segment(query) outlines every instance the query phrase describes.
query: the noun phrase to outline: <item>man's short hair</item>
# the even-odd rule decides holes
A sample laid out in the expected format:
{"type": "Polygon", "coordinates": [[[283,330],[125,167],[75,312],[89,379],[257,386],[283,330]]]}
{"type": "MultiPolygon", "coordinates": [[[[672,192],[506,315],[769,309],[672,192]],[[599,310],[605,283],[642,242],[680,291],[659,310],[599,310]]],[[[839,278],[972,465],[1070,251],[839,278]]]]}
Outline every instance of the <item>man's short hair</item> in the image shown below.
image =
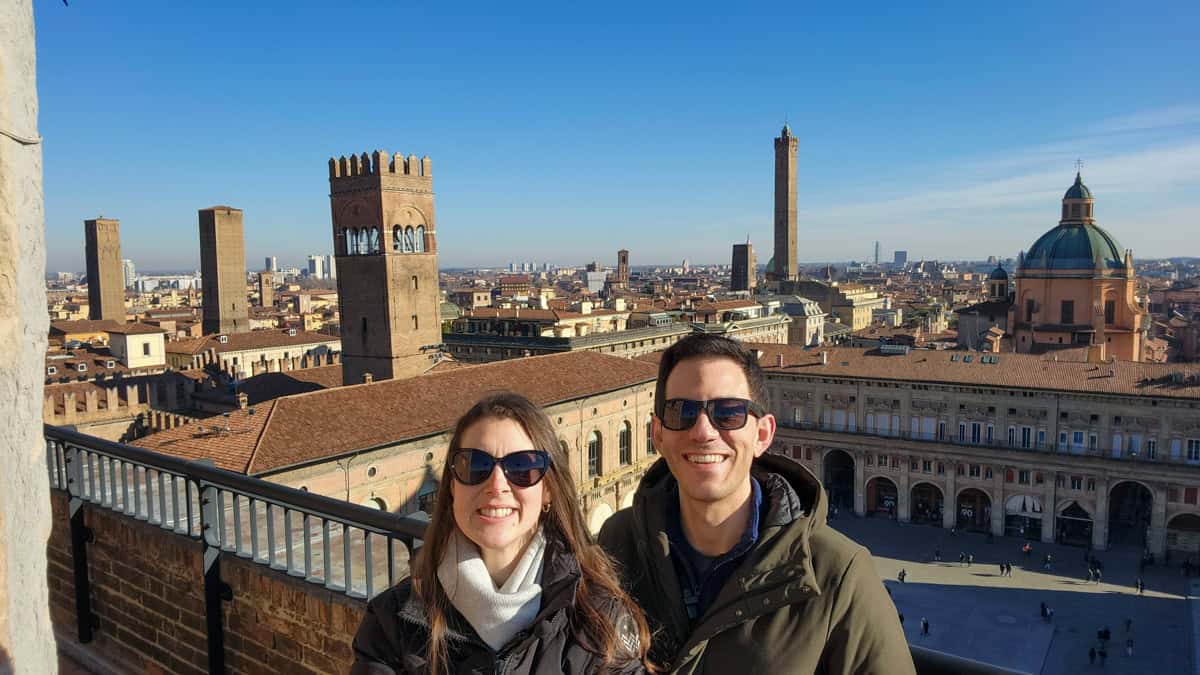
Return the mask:
{"type": "Polygon", "coordinates": [[[731,360],[740,367],[747,381],[751,400],[769,410],[768,394],[762,370],[754,353],[744,347],[740,342],[724,337],[700,333],[693,333],[678,341],[665,351],[660,361],[655,393],[655,414],[661,419],[666,401],[666,385],[668,377],[676,366],[684,360],[695,358],[725,358],[731,360]]]}

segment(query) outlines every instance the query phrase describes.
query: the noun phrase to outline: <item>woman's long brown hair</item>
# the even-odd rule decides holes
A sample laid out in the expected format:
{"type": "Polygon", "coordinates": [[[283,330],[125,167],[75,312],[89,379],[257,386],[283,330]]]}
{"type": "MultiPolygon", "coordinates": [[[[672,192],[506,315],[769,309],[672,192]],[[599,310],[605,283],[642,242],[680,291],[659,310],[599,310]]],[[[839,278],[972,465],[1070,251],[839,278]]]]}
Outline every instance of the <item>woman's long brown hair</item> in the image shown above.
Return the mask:
{"type": "Polygon", "coordinates": [[[614,622],[604,608],[615,601],[625,608],[636,624],[639,640],[638,658],[649,671],[656,671],[647,656],[650,645],[650,632],[642,611],[622,589],[611,561],[593,539],[584,521],[569,466],[569,457],[559,442],[553,427],[541,409],[519,394],[504,392],[483,398],[458,420],[442,468],[438,496],[426,537],[412,567],[413,587],[428,613],[430,628],[426,655],[430,674],[437,675],[448,670],[448,648],[446,642],[447,618],[450,602],[437,578],[437,568],[445,553],[450,536],[456,527],[453,513],[450,463],[466,429],[483,419],[509,419],[519,424],[532,441],[535,449],[547,451],[551,459],[550,469],[543,480],[548,482],[551,498],[549,511],[541,514],[541,521],[547,530],[561,533],[568,551],[572,553],[580,566],[581,578],[577,588],[572,624],[576,635],[587,638],[580,643],[602,659],[602,669],[614,665],[621,645],[614,622]]]}

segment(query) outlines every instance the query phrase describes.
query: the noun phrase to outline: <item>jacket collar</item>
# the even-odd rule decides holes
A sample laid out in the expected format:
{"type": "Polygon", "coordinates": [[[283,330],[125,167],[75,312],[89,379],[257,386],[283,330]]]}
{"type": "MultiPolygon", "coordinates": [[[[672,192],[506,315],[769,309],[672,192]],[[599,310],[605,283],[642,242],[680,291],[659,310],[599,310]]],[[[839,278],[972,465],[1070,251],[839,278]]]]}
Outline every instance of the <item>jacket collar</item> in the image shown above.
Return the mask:
{"type": "MultiPolygon", "coordinates": [[[[565,538],[555,526],[547,525],[544,530],[547,539],[543,570],[541,607],[531,626],[534,631],[546,624],[546,619],[560,610],[573,605],[581,574],[576,557],[567,549],[565,538]]],[[[447,639],[486,645],[471,626],[452,605],[447,604],[447,639]]],[[[422,599],[410,589],[407,599],[397,611],[397,617],[401,620],[428,630],[429,626],[427,615],[422,599]]],[[[411,585],[411,578],[402,583],[411,585]]]]}
{"type": "Polygon", "coordinates": [[[689,623],[683,609],[678,580],[670,556],[670,543],[666,528],[665,501],[669,496],[670,470],[664,458],[657,461],[642,478],[634,498],[632,523],[643,530],[635,537],[640,557],[652,572],[649,576],[659,584],[655,597],[659,605],[657,615],[665,618],[676,645],[705,638],[705,634],[722,630],[732,623],[744,621],[808,593],[820,595],[811,561],[810,541],[813,534],[826,526],[827,503],[819,482],[808,469],[783,456],[765,453],[753,462],[751,470],[762,486],[765,514],[761,521],[758,541],[726,585],[691,636],[687,636],[689,623]],[[774,602],[767,604],[762,601],[764,593],[774,602]]]}

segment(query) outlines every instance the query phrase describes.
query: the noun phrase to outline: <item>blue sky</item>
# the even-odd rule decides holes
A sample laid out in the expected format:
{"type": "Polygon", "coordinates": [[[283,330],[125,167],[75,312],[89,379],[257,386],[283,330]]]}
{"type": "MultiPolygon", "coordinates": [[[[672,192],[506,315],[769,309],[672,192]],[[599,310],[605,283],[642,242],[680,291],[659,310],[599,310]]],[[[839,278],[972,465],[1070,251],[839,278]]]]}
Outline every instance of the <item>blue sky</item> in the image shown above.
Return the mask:
{"type": "Polygon", "coordinates": [[[867,259],[877,238],[886,257],[901,247],[913,258],[972,258],[1015,254],[1056,223],[1059,201],[1081,157],[1100,223],[1141,258],[1200,253],[1200,51],[1195,45],[1200,3],[969,4],[855,4],[856,14],[795,3],[775,7],[611,2],[584,7],[519,3],[279,2],[180,3],[35,0],[49,270],[82,270],[82,220],[100,214],[121,219],[123,254],[144,270],[198,266],[197,209],[222,202],[245,209],[247,266],[256,270],[270,253],[289,265],[331,249],[326,161],[330,156],[381,149],[432,157],[441,266],[496,265],[512,260],[615,264],[615,250],[628,247],[633,265],[728,261],[730,244],[752,238],[761,263],[771,256],[773,140],[786,116],[799,140],[800,260],[867,259]]]}

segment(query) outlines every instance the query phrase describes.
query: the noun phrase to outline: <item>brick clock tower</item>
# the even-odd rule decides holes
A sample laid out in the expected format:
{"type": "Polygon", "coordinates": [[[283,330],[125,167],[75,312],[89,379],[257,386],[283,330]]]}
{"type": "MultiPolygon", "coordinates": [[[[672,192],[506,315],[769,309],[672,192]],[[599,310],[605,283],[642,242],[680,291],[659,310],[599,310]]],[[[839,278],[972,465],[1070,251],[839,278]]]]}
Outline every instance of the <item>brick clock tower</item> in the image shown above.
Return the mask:
{"type": "Polygon", "coordinates": [[[367,373],[377,380],[407,377],[423,372],[433,365],[441,340],[436,234],[430,158],[376,152],[329,160],[330,199],[341,328],[343,382],[348,385],[363,382],[367,373]]]}

